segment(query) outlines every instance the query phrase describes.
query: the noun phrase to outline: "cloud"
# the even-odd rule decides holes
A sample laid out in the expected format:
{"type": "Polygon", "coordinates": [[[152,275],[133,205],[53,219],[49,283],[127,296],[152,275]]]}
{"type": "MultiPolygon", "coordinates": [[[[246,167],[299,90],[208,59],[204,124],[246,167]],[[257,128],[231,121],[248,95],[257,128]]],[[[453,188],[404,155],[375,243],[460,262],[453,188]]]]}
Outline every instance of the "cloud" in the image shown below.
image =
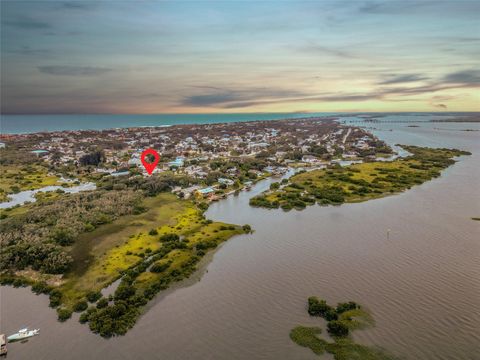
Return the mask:
{"type": "MultiPolygon", "coordinates": [[[[474,70],[464,70],[448,74],[436,80],[431,80],[424,85],[414,86],[381,87],[365,93],[346,93],[308,94],[297,91],[260,88],[236,90],[227,90],[216,87],[199,87],[205,90],[209,90],[208,94],[188,96],[182,101],[182,105],[196,107],[206,106],[227,109],[241,108],[280,103],[311,102],[359,102],[371,100],[398,101],[403,101],[402,97],[429,94],[445,90],[476,87],[480,86],[480,71],[474,70]]],[[[429,77],[418,74],[406,74],[392,77],[379,83],[380,85],[401,84],[431,79],[429,77]]],[[[451,99],[446,97],[434,96],[431,105],[440,108],[448,108],[443,102],[451,99]]]]}
{"type": "Polygon", "coordinates": [[[53,51],[46,49],[36,49],[32,48],[29,46],[21,46],[23,47],[13,50],[8,50],[6,51],[7,53],[25,55],[25,56],[32,55],[46,55],[51,53],[53,51]]]}
{"type": "Polygon", "coordinates": [[[402,83],[414,82],[419,81],[426,80],[430,79],[428,77],[416,74],[406,74],[404,75],[392,76],[387,79],[380,82],[378,83],[381,85],[395,84],[402,83]]]}
{"type": "Polygon", "coordinates": [[[323,46],[316,44],[309,44],[299,47],[298,46],[295,50],[303,51],[304,52],[321,54],[332,55],[337,57],[348,58],[353,58],[357,57],[355,56],[351,53],[343,50],[330,47],[323,46]]]}
{"type": "Polygon", "coordinates": [[[183,105],[192,106],[210,106],[235,101],[237,101],[241,99],[239,96],[232,93],[217,93],[219,94],[196,95],[186,97],[182,102],[183,105]]]}
{"type": "Polygon", "coordinates": [[[368,93],[366,94],[340,94],[336,95],[312,96],[301,97],[286,99],[261,100],[255,101],[236,102],[223,105],[222,108],[230,109],[237,108],[241,108],[253,106],[258,105],[263,105],[279,103],[306,102],[322,102],[326,101],[333,102],[344,102],[348,101],[355,102],[359,102],[374,99],[378,99],[382,97],[382,94],[372,93],[368,93]]]}
{"type": "Polygon", "coordinates": [[[113,69],[100,67],[78,66],[53,66],[38,66],[38,70],[43,73],[52,75],[69,76],[91,76],[100,75],[108,72],[113,69]]]}
{"type": "Polygon", "coordinates": [[[270,101],[273,99],[287,99],[291,97],[305,96],[306,94],[299,91],[279,89],[259,88],[237,89],[226,89],[218,87],[210,86],[199,87],[195,85],[195,88],[206,89],[210,91],[208,94],[194,95],[187,96],[182,100],[181,105],[195,107],[207,106],[208,107],[215,106],[224,108],[237,107],[246,107],[250,104],[261,100],[270,101]]]}
{"type": "Polygon", "coordinates": [[[24,16],[17,16],[16,18],[11,20],[7,20],[3,23],[8,26],[13,27],[20,29],[31,30],[40,30],[49,29],[52,27],[49,23],[38,20],[35,19],[30,17],[24,16]]]}
{"type": "Polygon", "coordinates": [[[438,91],[463,88],[473,88],[480,87],[480,70],[470,69],[472,70],[464,70],[450,73],[445,75],[437,80],[433,80],[426,84],[425,85],[409,87],[403,87],[385,88],[379,90],[384,95],[413,95],[438,92],[438,91]]]}
{"type": "Polygon", "coordinates": [[[310,102],[314,101],[345,102],[349,101],[354,102],[359,102],[374,99],[380,99],[384,94],[375,92],[362,94],[325,94],[321,95],[317,94],[308,94],[295,91],[266,89],[263,91],[256,89],[252,92],[237,94],[231,92],[205,95],[191,96],[185,99],[181,104],[188,106],[209,106],[226,109],[244,108],[259,105],[264,105],[280,103],[310,102]]]}
{"type": "Polygon", "coordinates": [[[89,10],[93,8],[94,8],[95,4],[91,3],[82,3],[79,1],[69,1],[61,4],[62,7],[67,9],[78,10],[89,10]]]}
{"type": "Polygon", "coordinates": [[[437,95],[432,97],[432,101],[446,101],[453,100],[457,98],[457,96],[449,95],[437,95]]]}
{"type": "Polygon", "coordinates": [[[480,85],[480,70],[470,69],[472,70],[465,70],[452,73],[446,75],[442,80],[447,83],[458,84],[467,84],[480,85]]]}

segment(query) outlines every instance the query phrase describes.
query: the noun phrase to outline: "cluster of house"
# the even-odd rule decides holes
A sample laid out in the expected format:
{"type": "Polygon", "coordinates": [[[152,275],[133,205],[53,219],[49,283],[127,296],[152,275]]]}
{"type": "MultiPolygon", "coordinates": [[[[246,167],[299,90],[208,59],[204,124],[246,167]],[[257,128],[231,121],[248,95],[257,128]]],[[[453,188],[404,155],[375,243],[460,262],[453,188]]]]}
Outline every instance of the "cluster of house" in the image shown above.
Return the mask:
{"type": "MultiPolygon", "coordinates": [[[[263,171],[249,170],[259,177],[266,172],[275,175],[285,173],[292,162],[300,162],[313,165],[320,165],[328,163],[325,159],[337,158],[356,159],[359,155],[359,151],[368,149],[376,139],[369,133],[361,129],[341,125],[336,122],[323,119],[310,118],[293,120],[265,121],[223,124],[187,125],[160,127],[117,129],[98,131],[75,131],[13,135],[12,141],[27,144],[33,153],[54,164],[77,165],[82,157],[97,149],[102,149],[105,160],[94,170],[100,173],[108,173],[114,176],[128,175],[130,167],[137,167],[144,171],[140,158],[142,151],[148,148],[153,148],[161,154],[161,160],[154,172],[176,170],[198,179],[205,179],[213,169],[209,166],[215,159],[244,158],[253,158],[260,156],[267,161],[268,165],[263,171]],[[310,151],[312,145],[323,146],[326,157],[310,151]],[[293,152],[301,153],[301,157],[294,160],[286,155],[293,152]]],[[[192,188],[182,189],[183,195],[190,196],[195,193],[204,196],[214,193],[216,187],[192,188]]],[[[234,178],[240,174],[237,168],[229,168],[226,174],[230,178],[219,178],[218,185],[232,186],[234,178]]],[[[0,142],[0,147],[6,145],[0,142]]]]}
{"type": "MultiPolygon", "coordinates": [[[[215,193],[221,185],[225,185],[226,187],[234,185],[236,183],[232,180],[227,178],[217,178],[217,184],[205,187],[198,185],[191,186],[186,188],[177,187],[172,190],[172,192],[182,196],[184,198],[189,198],[193,196],[203,198],[210,198],[210,200],[214,200],[216,198],[215,193]]],[[[245,185],[247,186],[251,185],[251,182],[246,182],[245,185]]]]}

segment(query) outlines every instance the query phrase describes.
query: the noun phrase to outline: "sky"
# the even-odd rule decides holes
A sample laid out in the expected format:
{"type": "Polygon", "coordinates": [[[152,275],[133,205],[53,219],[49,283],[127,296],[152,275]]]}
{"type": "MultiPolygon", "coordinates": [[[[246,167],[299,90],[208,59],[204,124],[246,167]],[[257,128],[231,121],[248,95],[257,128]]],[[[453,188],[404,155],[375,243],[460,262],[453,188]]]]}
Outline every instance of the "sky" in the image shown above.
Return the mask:
{"type": "Polygon", "coordinates": [[[1,0],[1,113],[6,114],[100,113],[234,113],[248,112],[480,111],[480,1],[408,1],[212,1],[52,1],[1,0]]]}

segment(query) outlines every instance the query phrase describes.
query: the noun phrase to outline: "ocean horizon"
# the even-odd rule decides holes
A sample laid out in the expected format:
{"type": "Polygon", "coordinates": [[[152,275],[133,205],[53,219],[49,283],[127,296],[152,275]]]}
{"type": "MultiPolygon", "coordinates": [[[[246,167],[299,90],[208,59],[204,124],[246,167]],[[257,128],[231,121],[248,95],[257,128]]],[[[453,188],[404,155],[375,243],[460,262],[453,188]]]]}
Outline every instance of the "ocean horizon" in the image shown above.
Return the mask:
{"type": "Polygon", "coordinates": [[[81,130],[102,130],[114,128],[144,127],[165,126],[188,124],[198,124],[223,123],[274,120],[309,117],[327,117],[332,116],[345,117],[363,114],[398,114],[402,116],[409,115],[421,116],[431,114],[438,116],[449,116],[457,114],[468,114],[472,112],[350,112],[330,112],[290,113],[234,113],[182,114],[178,113],[166,114],[53,114],[24,115],[20,114],[1,114],[0,119],[0,133],[5,134],[24,134],[40,132],[47,132],[81,130]]]}

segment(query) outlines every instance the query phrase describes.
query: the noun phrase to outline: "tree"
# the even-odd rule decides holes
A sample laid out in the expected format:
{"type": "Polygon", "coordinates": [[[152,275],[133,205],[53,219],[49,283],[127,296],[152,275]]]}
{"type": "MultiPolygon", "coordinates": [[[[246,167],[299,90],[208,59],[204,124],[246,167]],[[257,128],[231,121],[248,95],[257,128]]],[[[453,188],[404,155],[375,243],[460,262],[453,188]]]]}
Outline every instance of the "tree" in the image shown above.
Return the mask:
{"type": "Polygon", "coordinates": [[[317,297],[309,297],[308,300],[308,313],[312,316],[318,316],[325,317],[326,313],[332,310],[332,307],[331,307],[327,304],[325,300],[320,300],[319,301],[317,297]]]}
{"type": "Polygon", "coordinates": [[[73,310],[76,312],[81,312],[87,309],[88,308],[88,304],[85,300],[81,300],[74,305],[73,310]]]}
{"type": "Polygon", "coordinates": [[[60,305],[62,297],[62,293],[57,289],[55,289],[51,291],[49,297],[50,302],[49,306],[53,308],[57,307],[60,305]]]}
{"type": "Polygon", "coordinates": [[[109,302],[108,299],[104,298],[102,298],[98,300],[97,305],[96,304],[97,309],[101,309],[107,307],[109,302]]]}
{"type": "Polygon", "coordinates": [[[331,321],[329,321],[327,325],[327,329],[328,331],[332,336],[343,337],[347,336],[349,332],[349,330],[348,326],[341,321],[335,320],[331,321]]]}
{"type": "Polygon", "coordinates": [[[339,315],[340,314],[347,311],[352,310],[359,308],[359,305],[352,301],[351,301],[347,303],[338,303],[337,306],[336,311],[339,315]]]}
{"type": "Polygon", "coordinates": [[[59,308],[61,309],[57,309],[58,320],[62,322],[66,321],[67,320],[71,317],[72,313],[72,311],[68,309],[64,308],[59,308]]]}
{"type": "Polygon", "coordinates": [[[162,242],[170,242],[177,241],[179,240],[179,236],[176,234],[172,233],[169,233],[162,235],[159,240],[162,242]]]}
{"type": "Polygon", "coordinates": [[[135,294],[135,288],[132,286],[128,284],[122,282],[118,287],[116,291],[114,296],[115,300],[123,300],[127,299],[135,294]]]}
{"type": "Polygon", "coordinates": [[[98,150],[91,153],[82,156],[79,160],[80,165],[85,166],[91,165],[96,166],[98,166],[101,162],[105,161],[105,155],[103,151],[98,150]]]}
{"type": "Polygon", "coordinates": [[[51,235],[53,240],[60,245],[63,246],[71,245],[72,244],[74,240],[74,236],[72,232],[68,228],[64,227],[58,227],[53,230],[52,235],[51,235]]]}
{"type": "Polygon", "coordinates": [[[279,188],[280,187],[280,183],[276,182],[274,184],[273,182],[270,186],[270,190],[275,190],[279,188]]]}
{"type": "Polygon", "coordinates": [[[88,301],[92,303],[96,302],[96,301],[102,297],[102,296],[101,292],[95,291],[90,291],[86,296],[88,301]]]}
{"type": "Polygon", "coordinates": [[[170,262],[156,262],[158,263],[154,263],[150,269],[150,272],[155,273],[159,273],[164,271],[170,266],[170,262]]]}

